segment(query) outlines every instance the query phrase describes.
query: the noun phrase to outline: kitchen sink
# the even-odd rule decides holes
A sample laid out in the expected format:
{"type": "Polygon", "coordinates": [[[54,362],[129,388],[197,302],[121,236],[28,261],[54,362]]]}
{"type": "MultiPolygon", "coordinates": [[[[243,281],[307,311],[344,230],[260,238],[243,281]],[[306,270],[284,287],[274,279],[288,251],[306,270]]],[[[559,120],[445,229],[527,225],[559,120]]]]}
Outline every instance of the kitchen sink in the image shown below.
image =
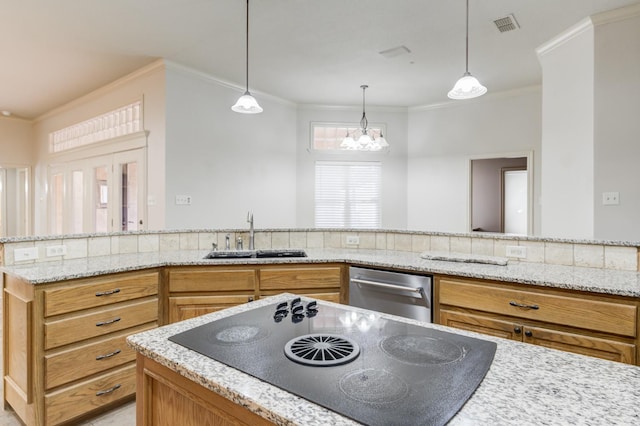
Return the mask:
{"type": "Polygon", "coordinates": [[[220,259],[243,258],[284,258],[307,257],[306,251],[299,249],[265,249],[263,250],[236,250],[214,251],[209,252],[203,259],[220,259]]]}

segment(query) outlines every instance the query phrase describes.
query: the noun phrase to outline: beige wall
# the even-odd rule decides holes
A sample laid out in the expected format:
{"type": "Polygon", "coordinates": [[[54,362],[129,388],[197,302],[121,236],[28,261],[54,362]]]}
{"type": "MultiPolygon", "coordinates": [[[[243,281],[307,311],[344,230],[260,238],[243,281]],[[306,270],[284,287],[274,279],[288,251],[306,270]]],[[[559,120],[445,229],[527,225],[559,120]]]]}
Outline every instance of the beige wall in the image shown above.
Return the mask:
{"type": "Polygon", "coordinates": [[[10,117],[0,117],[0,167],[33,166],[35,159],[33,137],[33,126],[31,121],[10,117]]]}

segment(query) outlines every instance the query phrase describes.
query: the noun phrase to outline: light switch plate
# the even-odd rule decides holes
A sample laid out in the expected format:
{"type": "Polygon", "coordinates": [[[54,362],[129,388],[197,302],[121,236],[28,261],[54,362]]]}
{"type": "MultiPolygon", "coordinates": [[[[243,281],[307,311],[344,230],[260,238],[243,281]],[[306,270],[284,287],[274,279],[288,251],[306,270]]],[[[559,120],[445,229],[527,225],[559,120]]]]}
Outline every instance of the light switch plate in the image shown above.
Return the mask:
{"type": "Polygon", "coordinates": [[[38,250],[36,247],[30,248],[14,249],[14,260],[17,262],[38,259],[38,250]]]}
{"type": "Polygon", "coordinates": [[[175,204],[178,205],[191,205],[192,199],[193,198],[189,195],[176,195],[175,200],[175,204]]]}

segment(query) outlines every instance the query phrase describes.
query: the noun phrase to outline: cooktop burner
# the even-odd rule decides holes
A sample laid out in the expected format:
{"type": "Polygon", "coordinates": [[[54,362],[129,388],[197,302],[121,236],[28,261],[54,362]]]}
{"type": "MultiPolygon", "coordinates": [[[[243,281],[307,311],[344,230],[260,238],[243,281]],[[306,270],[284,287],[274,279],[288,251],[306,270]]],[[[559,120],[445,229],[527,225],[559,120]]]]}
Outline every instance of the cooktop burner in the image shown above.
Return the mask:
{"type": "Polygon", "coordinates": [[[418,365],[429,365],[444,364],[459,361],[465,354],[464,349],[458,345],[443,338],[438,338],[416,335],[405,335],[403,336],[389,336],[381,341],[380,346],[383,352],[389,356],[402,362],[418,365]]]}
{"type": "Polygon", "coordinates": [[[247,344],[251,344],[268,336],[270,332],[256,325],[243,325],[233,325],[220,330],[216,329],[212,330],[209,336],[209,342],[216,344],[236,345],[247,344]]]}
{"type": "Polygon", "coordinates": [[[409,392],[409,385],[401,378],[388,371],[370,368],[368,369],[358,370],[348,373],[340,379],[339,386],[341,391],[347,396],[359,402],[367,404],[392,404],[406,397],[409,392]]]}
{"type": "Polygon", "coordinates": [[[348,306],[323,303],[297,297],[289,301],[260,307],[219,319],[172,336],[169,340],[364,424],[371,425],[442,425],[449,421],[472,394],[483,379],[493,360],[496,343],[397,321],[370,311],[355,310],[348,306]]]}

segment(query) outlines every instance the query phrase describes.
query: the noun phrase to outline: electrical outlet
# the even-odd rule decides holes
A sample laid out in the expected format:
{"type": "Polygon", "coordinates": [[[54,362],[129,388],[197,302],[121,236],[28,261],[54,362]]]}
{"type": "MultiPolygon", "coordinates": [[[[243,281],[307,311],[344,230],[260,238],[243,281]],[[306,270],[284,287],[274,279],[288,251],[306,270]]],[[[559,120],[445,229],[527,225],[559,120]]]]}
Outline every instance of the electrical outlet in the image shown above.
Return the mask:
{"type": "Polygon", "coordinates": [[[17,262],[38,259],[38,250],[36,247],[30,248],[14,249],[14,260],[17,262]]]}
{"type": "Polygon", "coordinates": [[[175,204],[178,205],[191,205],[192,199],[193,198],[189,195],[176,195],[175,200],[175,204]]]}
{"type": "Polygon", "coordinates": [[[349,245],[359,245],[359,236],[355,236],[351,235],[346,237],[346,244],[349,245]]]}
{"type": "Polygon", "coordinates": [[[507,257],[518,258],[526,258],[526,247],[522,246],[506,246],[506,255],[507,257]]]}
{"type": "Polygon", "coordinates": [[[619,192],[604,192],[603,195],[602,205],[619,205],[619,192]]]}
{"type": "Polygon", "coordinates": [[[49,257],[58,256],[62,256],[66,254],[66,246],[64,245],[58,245],[54,246],[50,246],[46,247],[46,256],[49,257]]]}

